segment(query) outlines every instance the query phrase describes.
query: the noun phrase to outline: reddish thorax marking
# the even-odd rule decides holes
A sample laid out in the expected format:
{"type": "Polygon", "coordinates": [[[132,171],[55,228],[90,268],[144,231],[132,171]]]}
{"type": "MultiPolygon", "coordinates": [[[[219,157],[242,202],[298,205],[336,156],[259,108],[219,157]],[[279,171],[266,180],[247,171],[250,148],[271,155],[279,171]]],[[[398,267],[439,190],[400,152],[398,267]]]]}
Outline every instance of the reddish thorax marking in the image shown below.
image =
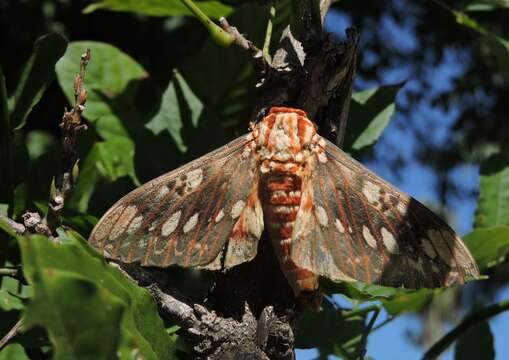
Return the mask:
{"type": "Polygon", "coordinates": [[[298,294],[303,291],[314,291],[318,288],[317,275],[306,269],[298,267],[290,258],[295,219],[300,208],[310,212],[314,206],[309,200],[301,205],[304,179],[310,174],[311,168],[319,159],[318,154],[324,155],[322,139],[317,135],[315,126],[307,117],[306,113],[302,110],[283,107],[273,107],[265,118],[256,125],[252,125],[253,133],[253,140],[252,147],[255,152],[260,168],[262,184],[262,204],[264,211],[264,220],[283,271],[295,293],[298,294]]]}

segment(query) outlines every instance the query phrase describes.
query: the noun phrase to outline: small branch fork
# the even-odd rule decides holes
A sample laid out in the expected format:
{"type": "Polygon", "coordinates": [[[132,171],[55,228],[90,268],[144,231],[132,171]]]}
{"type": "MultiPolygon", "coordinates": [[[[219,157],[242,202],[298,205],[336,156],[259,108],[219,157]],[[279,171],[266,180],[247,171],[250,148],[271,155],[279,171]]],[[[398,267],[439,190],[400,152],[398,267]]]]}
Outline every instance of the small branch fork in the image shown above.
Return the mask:
{"type": "Polygon", "coordinates": [[[221,28],[233,37],[234,41],[232,42],[244,50],[248,51],[254,64],[258,71],[263,71],[266,67],[270,65],[269,62],[270,60],[266,57],[264,55],[263,51],[256,47],[255,44],[246,38],[240,33],[236,27],[230,25],[226,19],[227,18],[222,17],[219,21],[221,28]]]}
{"type": "Polygon", "coordinates": [[[193,353],[196,358],[218,359],[233,358],[246,358],[262,360],[277,359],[293,359],[293,331],[287,322],[276,316],[272,305],[264,308],[258,319],[252,312],[248,304],[244,303],[244,312],[239,320],[229,317],[223,317],[199,304],[189,305],[164,292],[157,285],[153,284],[147,288],[159,305],[164,318],[171,320],[181,327],[181,331],[185,331],[187,339],[193,347],[193,353]],[[279,344],[278,354],[271,353],[274,341],[279,344]]]}

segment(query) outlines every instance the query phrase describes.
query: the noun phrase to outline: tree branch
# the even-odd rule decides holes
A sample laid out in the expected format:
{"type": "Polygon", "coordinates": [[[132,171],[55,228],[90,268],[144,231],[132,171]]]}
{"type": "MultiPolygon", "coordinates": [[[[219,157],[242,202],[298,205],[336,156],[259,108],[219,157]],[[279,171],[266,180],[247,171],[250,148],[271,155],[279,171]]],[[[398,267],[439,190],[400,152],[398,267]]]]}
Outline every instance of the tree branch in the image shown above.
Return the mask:
{"type": "Polygon", "coordinates": [[[4,276],[17,277],[19,273],[19,270],[16,268],[0,268],[0,276],[4,276]]]}
{"type": "Polygon", "coordinates": [[[24,225],[13,220],[6,216],[0,214],[0,220],[3,220],[16,234],[21,235],[25,232],[26,229],[24,225]]]}
{"type": "Polygon", "coordinates": [[[0,349],[1,349],[13,338],[21,332],[22,322],[21,318],[1,340],[0,338],[0,349]]]}
{"type": "Polygon", "coordinates": [[[462,335],[475,325],[484,321],[505,311],[509,310],[509,300],[507,300],[484,308],[476,312],[465,317],[463,321],[445,335],[430,348],[424,355],[422,359],[425,360],[430,360],[435,359],[462,335]]]}
{"type": "Polygon", "coordinates": [[[219,20],[222,29],[233,37],[234,41],[233,43],[243,49],[249,52],[253,63],[259,72],[264,71],[268,65],[268,59],[265,58],[262,50],[255,46],[251,41],[247,39],[240,33],[236,27],[230,25],[224,17],[219,20]]]}

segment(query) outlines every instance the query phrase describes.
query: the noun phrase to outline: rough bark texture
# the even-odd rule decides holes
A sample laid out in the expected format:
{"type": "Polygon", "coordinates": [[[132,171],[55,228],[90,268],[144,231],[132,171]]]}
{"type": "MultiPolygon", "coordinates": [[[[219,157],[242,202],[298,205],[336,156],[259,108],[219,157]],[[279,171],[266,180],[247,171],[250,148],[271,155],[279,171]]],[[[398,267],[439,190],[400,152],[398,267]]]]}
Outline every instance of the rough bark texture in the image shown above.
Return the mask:
{"type": "MultiPolygon", "coordinates": [[[[143,286],[147,287],[158,303],[162,317],[181,326],[180,335],[192,350],[192,359],[294,359],[295,334],[304,309],[316,303],[318,294],[313,294],[295,299],[292,291],[280,269],[268,238],[265,232],[259,242],[258,254],[254,260],[240,265],[225,273],[219,272],[215,275],[215,282],[205,303],[201,305],[187,301],[174,290],[158,283],[161,275],[154,274],[155,270],[140,269],[139,267],[123,265],[124,269],[143,286]]],[[[341,146],[348,113],[355,67],[358,36],[354,29],[347,30],[348,39],[346,43],[338,43],[330,35],[322,33],[321,29],[330,1],[322,0],[318,10],[308,8],[314,1],[302,1],[303,36],[293,35],[290,26],[285,30],[278,50],[270,63],[260,58],[258,48],[240,38],[237,42],[253,57],[253,62],[259,73],[258,100],[254,107],[254,116],[273,105],[284,105],[298,107],[308,112],[309,117],[316,122],[322,135],[341,146]]],[[[242,37],[241,32],[223,21],[223,28],[238,37],[242,37]]]]}

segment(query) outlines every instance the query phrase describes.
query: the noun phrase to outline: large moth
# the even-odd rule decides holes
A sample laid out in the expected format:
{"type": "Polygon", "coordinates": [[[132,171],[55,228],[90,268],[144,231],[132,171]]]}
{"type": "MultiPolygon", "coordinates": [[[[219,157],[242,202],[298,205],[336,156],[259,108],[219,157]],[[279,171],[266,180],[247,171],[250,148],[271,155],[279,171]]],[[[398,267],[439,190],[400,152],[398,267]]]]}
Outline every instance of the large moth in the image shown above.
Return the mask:
{"type": "Polygon", "coordinates": [[[368,283],[410,288],[449,286],[479,275],[477,265],[463,242],[447,224],[424,206],[368,170],[333,144],[317,134],[315,125],[302,110],[274,106],[261,122],[251,125],[251,131],[219,149],[143,185],[122,198],[102,217],[90,236],[90,243],[107,257],[129,263],[138,262],[146,266],[166,267],[171,265],[196,266],[214,270],[226,270],[254,258],[262,231],[267,230],[282,270],[296,295],[317,289],[319,275],[334,280],[358,280],[368,283]]]}

